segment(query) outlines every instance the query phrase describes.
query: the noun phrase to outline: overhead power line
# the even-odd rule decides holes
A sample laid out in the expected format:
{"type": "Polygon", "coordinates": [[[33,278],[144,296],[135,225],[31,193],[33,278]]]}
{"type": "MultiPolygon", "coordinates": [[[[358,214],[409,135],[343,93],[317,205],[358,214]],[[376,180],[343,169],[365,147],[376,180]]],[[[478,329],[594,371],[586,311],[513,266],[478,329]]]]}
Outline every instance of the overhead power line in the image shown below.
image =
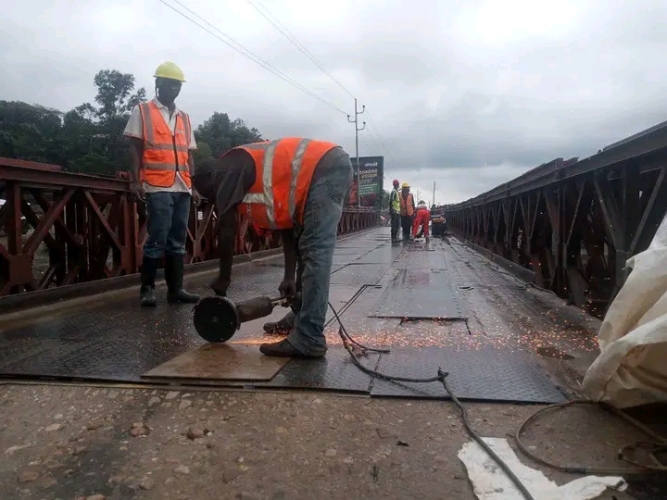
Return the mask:
{"type": "Polygon", "coordinates": [[[316,94],[306,88],[294,80],[248,49],[218,28],[216,27],[178,0],[172,0],[177,4],[217,32],[214,32],[209,29],[163,0],[158,0],[163,4],[186,19],[193,23],[228,46],[264,68],[296,88],[333,109],[347,116],[348,113],[316,94]]]}
{"type": "MultiPolygon", "coordinates": [[[[307,57],[327,76],[355,100],[355,113],[357,109],[356,105],[357,97],[350,91],[337,79],[326,70],[324,66],[296,37],[268,8],[261,0],[254,0],[261,6],[259,7],[251,0],[246,1],[258,12],[300,51],[307,57]]],[[[395,161],[393,156],[387,147],[379,132],[369,116],[369,121],[373,127],[378,138],[390,158],[395,161]]],[[[355,134],[356,136],[361,129],[357,129],[355,134]]],[[[372,141],[376,144],[375,140],[371,134],[372,141]]]]}
{"type": "Polygon", "coordinates": [[[261,0],[257,0],[258,6],[251,0],[246,1],[282,34],[299,50],[307,57],[326,75],[339,86],[349,95],[354,99],[357,97],[351,92],[337,79],[327,71],[324,67],[317,59],[290,31],[264,4],[261,0]]]}

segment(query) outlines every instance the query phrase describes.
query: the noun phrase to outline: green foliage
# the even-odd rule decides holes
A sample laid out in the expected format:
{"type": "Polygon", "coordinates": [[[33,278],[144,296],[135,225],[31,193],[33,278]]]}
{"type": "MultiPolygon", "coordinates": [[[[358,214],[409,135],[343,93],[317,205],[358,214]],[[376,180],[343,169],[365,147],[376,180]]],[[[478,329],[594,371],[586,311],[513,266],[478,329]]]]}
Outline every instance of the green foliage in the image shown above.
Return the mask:
{"type": "MultiPolygon", "coordinates": [[[[0,156],[61,165],[65,170],[100,175],[114,175],[117,170],[127,170],[129,166],[129,148],[122,134],[134,105],[147,100],[145,88],[135,89],[135,77],[131,74],[125,74],[115,70],[102,70],[95,75],[94,80],[97,92],[93,103],[84,103],[65,113],[57,110],[21,102],[0,101],[0,156]]],[[[229,148],[262,139],[258,130],[254,128],[249,129],[241,119],[231,121],[227,114],[216,112],[195,130],[198,148],[195,154],[195,162],[218,156],[229,148]]]]}
{"type": "Polygon", "coordinates": [[[197,128],[195,132],[195,136],[198,142],[198,147],[201,147],[201,142],[206,143],[213,157],[218,157],[230,148],[245,144],[262,140],[261,133],[255,128],[249,129],[241,119],[230,121],[229,116],[225,113],[214,112],[213,115],[197,128]]]}

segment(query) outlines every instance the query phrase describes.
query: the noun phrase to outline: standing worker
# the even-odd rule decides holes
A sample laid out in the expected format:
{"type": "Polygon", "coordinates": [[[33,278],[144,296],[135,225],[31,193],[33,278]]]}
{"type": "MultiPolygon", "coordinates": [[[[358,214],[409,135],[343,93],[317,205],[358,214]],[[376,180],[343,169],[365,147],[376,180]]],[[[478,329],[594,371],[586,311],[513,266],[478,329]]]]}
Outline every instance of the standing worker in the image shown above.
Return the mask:
{"type": "Polygon", "coordinates": [[[401,218],[400,211],[401,207],[400,203],[399,182],[398,180],[393,180],[393,188],[390,194],[389,205],[389,210],[391,221],[391,237],[392,241],[397,241],[399,228],[401,224],[401,218]]]}
{"type": "Polygon", "coordinates": [[[267,356],[321,358],[327,351],[324,327],[328,305],[330,277],[338,225],[342,214],[343,204],[352,182],[353,171],[349,156],[342,148],[332,143],[302,138],[286,138],[233,147],[220,158],[205,161],[198,168],[194,180],[195,187],[209,200],[215,200],[219,223],[219,239],[220,265],[218,278],[211,286],[217,295],[225,296],[231,281],[232,262],[238,214],[247,215],[259,228],[280,231],[285,260],[284,277],[278,288],[282,297],[292,297],[299,291],[302,296],[302,303],[294,318],[294,327],[288,337],[279,342],[261,344],[260,351],[267,356]]]}
{"type": "Polygon", "coordinates": [[[412,222],[415,209],[413,196],[410,192],[410,185],[406,182],[404,182],[401,187],[400,200],[399,198],[400,208],[400,214],[403,238],[404,241],[410,240],[410,235],[412,226],[412,222]]]}
{"type": "Polygon", "coordinates": [[[430,213],[424,201],[419,201],[416,211],[412,228],[412,234],[413,238],[419,237],[423,234],[426,240],[429,241],[429,231],[430,213]]]}
{"type": "Polygon", "coordinates": [[[147,214],[147,226],[148,238],[143,248],[140,297],[142,306],[153,306],[157,304],[154,289],[159,260],[165,255],[165,279],[168,286],[168,303],[196,303],[200,298],[183,290],[185,246],[190,207],[192,199],[198,206],[199,196],[196,190],[192,189],[191,178],[194,172],[194,160],[190,151],[196,149],[196,143],[189,116],[184,112],[176,108],[175,101],[185,80],[182,70],[172,62],[165,62],[158,67],[154,73],[156,97],[149,102],[141,103],[134,107],[124,132],[130,140],[132,193],[139,199],[145,202],[147,214]]]}

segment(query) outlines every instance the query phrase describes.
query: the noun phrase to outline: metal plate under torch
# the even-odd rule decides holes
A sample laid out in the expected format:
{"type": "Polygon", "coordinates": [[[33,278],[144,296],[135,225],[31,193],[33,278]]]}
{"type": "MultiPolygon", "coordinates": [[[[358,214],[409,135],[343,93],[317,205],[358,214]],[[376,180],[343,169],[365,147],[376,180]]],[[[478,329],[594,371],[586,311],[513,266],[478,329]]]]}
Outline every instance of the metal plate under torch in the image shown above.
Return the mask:
{"type": "Polygon", "coordinates": [[[185,353],[143,374],[141,378],[180,379],[252,381],[270,381],[290,359],[284,358],[273,358],[262,355],[255,345],[231,344],[206,344],[185,353]]]}

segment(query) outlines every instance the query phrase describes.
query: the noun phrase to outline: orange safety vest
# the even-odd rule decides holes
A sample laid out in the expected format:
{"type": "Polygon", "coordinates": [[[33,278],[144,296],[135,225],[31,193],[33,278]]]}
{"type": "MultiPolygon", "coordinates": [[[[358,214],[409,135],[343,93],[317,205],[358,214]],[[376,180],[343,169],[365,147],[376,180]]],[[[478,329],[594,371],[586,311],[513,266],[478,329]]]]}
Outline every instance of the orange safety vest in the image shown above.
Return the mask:
{"type": "Polygon", "coordinates": [[[302,223],[305,203],[315,168],[323,156],[338,145],[328,142],[299,138],[285,138],[239,146],[232,149],[241,149],[249,153],[254,158],[256,173],[256,180],[238,207],[239,213],[246,214],[257,227],[270,230],[291,229],[295,222],[302,223]]]}
{"type": "Polygon", "coordinates": [[[400,201],[400,216],[412,216],[414,213],[414,203],[413,196],[410,192],[405,199],[402,192],[399,197],[400,201]]]}
{"type": "Polygon", "coordinates": [[[175,183],[177,170],[180,173],[187,187],[191,188],[191,180],[188,163],[191,132],[191,126],[189,116],[181,111],[177,111],[175,130],[173,134],[157,106],[152,102],[138,104],[142,121],[144,142],[143,149],[142,166],[140,172],[140,180],[152,186],[167,188],[175,183]]]}

